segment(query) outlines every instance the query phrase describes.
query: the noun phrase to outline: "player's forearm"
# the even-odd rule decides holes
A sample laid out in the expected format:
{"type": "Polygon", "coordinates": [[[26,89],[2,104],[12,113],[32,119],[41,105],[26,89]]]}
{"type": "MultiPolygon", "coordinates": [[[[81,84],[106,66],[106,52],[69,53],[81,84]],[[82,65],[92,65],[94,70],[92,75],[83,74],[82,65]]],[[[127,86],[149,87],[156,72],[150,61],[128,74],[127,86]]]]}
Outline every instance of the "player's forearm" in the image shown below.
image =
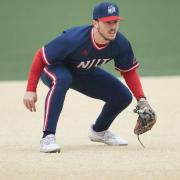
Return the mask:
{"type": "Polygon", "coordinates": [[[138,101],[141,97],[145,97],[141,83],[139,76],[136,69],[130,71],[129,72],[123,73],[122,74],[122,75],[124,78],[128,86],[133,94],[138,101]]]}
{"type": "Polygon", "coordinates": [[[42,51],[40,48],[35,55],[33,60],[31,66],[29,74],[29,76],[26,90],[28,91],[32,91],[35,92],[36,90],[39,79],[45,65],[45,64],[42,57],[42,51]]]}

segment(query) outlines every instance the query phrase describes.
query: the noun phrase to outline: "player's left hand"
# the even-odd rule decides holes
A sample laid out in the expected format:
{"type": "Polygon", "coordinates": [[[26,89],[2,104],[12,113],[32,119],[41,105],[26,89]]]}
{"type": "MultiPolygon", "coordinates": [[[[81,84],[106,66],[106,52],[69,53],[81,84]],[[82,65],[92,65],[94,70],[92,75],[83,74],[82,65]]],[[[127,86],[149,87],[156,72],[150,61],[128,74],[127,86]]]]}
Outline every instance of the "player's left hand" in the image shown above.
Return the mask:
{"type": "Polygon", "coordinates": [[[138,118],[136,125],[134,129],[134,133],[137,135],[143,134],[144,133],[150,130],[151,130],[151,129],[156,122],[157,117],[156,116],[155,112],[154,111],[150,106],[148,102],[145,98],[141,98],[138,102],[136,107],[134,111],[136,113],[139,115],[138,118]]]}

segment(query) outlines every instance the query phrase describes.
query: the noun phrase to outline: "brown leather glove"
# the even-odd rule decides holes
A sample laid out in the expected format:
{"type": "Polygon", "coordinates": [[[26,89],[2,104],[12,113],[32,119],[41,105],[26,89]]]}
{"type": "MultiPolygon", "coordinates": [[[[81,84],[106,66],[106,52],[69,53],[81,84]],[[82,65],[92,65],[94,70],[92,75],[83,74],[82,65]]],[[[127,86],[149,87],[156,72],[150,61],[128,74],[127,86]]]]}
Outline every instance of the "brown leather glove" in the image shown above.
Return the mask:
{"type": "Polygon", "coordinates": [[[137,135],[143,134],[144,133],[150,130],[151,130],[151,129],[156,122],[157,117],[156,116],[155,112],[154,111],[150,106],[146,99],[145,98],[141,98],[138,102],[138,103],[135,109],[134,108],[134,112],[138,114],[139,115],[137,121],[136,125],[134,129],[134,133],[137,135]]]}

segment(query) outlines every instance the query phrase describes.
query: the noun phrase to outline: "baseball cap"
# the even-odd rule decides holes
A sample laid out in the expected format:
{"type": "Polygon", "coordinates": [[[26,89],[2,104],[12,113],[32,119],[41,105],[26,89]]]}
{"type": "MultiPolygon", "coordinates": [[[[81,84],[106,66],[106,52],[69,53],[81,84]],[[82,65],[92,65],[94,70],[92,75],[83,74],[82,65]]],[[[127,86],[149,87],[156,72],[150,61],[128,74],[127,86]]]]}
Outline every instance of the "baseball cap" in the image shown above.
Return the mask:
{"type": "Polygon", "coordinates": [[[93,18],[94,20],[98,20],[104,22],[116,20],[123,20],[123,18],[119,16],[119,9],[117,5],[113,3],[107,2],[104,2],[97,4],[94,9],[93,12],[93,18]]]}

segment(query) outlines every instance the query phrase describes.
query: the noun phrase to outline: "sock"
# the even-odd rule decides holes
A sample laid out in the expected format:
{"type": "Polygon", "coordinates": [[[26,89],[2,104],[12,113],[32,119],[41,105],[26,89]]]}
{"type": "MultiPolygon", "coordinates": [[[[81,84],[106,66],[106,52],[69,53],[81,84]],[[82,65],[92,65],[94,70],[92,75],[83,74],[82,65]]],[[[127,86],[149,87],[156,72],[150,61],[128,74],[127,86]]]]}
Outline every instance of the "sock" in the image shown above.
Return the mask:
{"type": "Polygon", "coordinates": [[[56,134],[48,131],[43,131],[43,137],[41,138],[45,138],[47,135],[52,134],[56,134]]]}
{"type": "Polygon", "coordinates": [[[106,130],[100,131],[96,131],[96,128],[95,130],[94,125],[92,125],[92,130],[97,134],[100,136],[104,136],[106,130]]]}

